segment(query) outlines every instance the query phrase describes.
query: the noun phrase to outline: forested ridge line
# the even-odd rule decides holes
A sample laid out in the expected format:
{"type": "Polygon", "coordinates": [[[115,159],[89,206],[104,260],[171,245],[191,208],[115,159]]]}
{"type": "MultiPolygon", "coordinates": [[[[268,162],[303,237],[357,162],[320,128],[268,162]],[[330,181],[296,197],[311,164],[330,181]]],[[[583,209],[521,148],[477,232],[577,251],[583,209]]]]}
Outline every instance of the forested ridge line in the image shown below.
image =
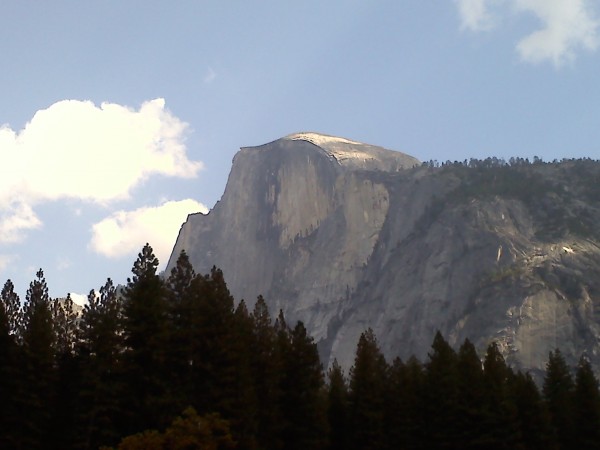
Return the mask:
{"type": "Polygon", "coordinates": [[[468,339],[455,351],[439,333],[435,335],[427,360],[385,360],[373,331],[367,329],[359,338],[353,367],[346,374],[336,362],[324,372],[316,346],[301,322],[289,325],[281,312],[274,321],[262,296],[250,312],[243,300],[236,303],[228,291],[222,271],[214,267],[206,276],[195,273],[184,251],[168,278],[157,275],[158,261],[147,244],[135,260],[128,284],[121,292],[110,279],[97,291],[91,291],[81,316],[74,312],[71,300],[50,299],[42,269],[35,276],[22,303],[9,279],[0,293],[0,447],[36,449],[178,449],[427,449],[504,448],[537,449],[600,448],[600,398],[598,382],[589,363],[583,357],[573,373],[558,350],[550,353],[541,391],[530,375],[512,371],[493,342],[482,358],[468,339]]]}

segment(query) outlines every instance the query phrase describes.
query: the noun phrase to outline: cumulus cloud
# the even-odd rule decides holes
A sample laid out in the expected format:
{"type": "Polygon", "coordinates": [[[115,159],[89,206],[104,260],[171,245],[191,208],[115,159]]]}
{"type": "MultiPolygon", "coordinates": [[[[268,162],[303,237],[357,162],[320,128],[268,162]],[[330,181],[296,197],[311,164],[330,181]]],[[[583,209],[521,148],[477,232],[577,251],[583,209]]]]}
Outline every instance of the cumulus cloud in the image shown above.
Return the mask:
{"type": "Polygon", "coordinates": [[[69,198],[104,204],[129,197],[131,190],[153,174],[187,178],[196,176],[202,163],[188,159],[184,142],[188,126],[166,109],[164,98],[144,102],[138,110],[112,103],[102,103],[99,107],[89,101],[69,100],[60,101],[43,110],[38,111],[22,130],[16,131],[5,125],[0,128],[0,206],[0,242],[13,242],[22,239],[22,232],[42,225],[32,209],[39,202],[69,198]]]}
{"type": "Polygon", "coordinates": [[[11,244],[20,242],[24,239],[26,230],[36,229],[41,227],[42,223],[30,206],[22,202],[12,202],[0,207],[0,244],[11,244]]]}
{"type": "Polygon", "coordinates": [[[517,50],[521,58],[527,62],[538,63],[548,60],[558,67],[574,59],[576,50],[580,48],[592,51],[598,47],[598,22],[593,15],[587,0],[517,0],[515,6],[518,11],[533,13],[543,24],[542,28],[534,32],[523,39],[517,44],[517,50]]]}
{"type": "Polygon", "coordinates": [[[207,212],[208,208],[202,204],[190,199],[178,201],[170,201],[155,207],[145,207],[130,211],[117,211],[101,221],[93,225],[90,246],[92,250],[107,257],[112,258],[135,255],[147,241],[152,246],[155,254],[161,263],[159,267],[164,268],[167,262],[180,227],[190,213],[207,212]]]}
{"type": "Polygon", "coordinates": [[[476,31],[489,30],[500,14],[533,15],[542,26],[523,38],[516,44],[516,50],[522,60],[529,63],[540,63],[549,61],[556,67],[560,67],[566,63],[574,60],[577,51],[582,50],[595,51],[598,47],[600,40],[598,33],[599,22],[589,0],[456,0],[461,22],[461,28],[476,31]],[[492,11],[492,5],[497,7],[492,11]]]}

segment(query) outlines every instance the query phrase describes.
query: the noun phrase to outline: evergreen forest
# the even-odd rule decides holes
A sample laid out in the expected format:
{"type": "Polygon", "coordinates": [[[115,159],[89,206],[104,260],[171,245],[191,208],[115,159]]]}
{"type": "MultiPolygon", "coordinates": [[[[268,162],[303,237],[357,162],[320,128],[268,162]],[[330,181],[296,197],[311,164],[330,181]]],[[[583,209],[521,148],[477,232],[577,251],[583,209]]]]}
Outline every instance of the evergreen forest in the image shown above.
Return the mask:
{"type": "Polygon", "coordinates": [[[260,296],[250,312],[243,300],[236,302],[230,295],[222,272],[214,267],[209,274],[196,274],[183,251],[171,273],[161,277],[157,272],[158,261],[147,244],[136,259],[126,286],[117,288],[109,278],[97,292],[92,290],[81,314],[76,313],[71,299],[51,299],[42,269],[37,273],[22,302],[9,279],[0,294],[0,449],[237,449],[252,450],[341,449],[358,450],[401,449],[600,449],[600,397],[598,382],[588,361],[583,357],[575,370],[569,367],[558,349],[549,354],[545,376],[539,387],[529,374],[512,371],[493,342],[482,356],[468,340],[455,350],[437,332],[426,360],[386,360],[370,328],[359,337],[353,366],[346,374],[337,362],[324,371],[316,345],[302,323],[289,324],[281,312],[273,317],[260,296]]]}

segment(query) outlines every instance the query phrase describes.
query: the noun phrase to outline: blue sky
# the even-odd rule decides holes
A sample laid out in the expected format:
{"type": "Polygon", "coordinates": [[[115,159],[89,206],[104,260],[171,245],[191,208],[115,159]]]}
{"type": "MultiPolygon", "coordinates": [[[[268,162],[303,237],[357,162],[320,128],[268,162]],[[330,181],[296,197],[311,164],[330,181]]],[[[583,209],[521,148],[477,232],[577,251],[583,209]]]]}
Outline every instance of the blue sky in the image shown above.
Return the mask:
{"type": "Polygon", "coordinates": [[[0,18],[3,65],[0,76],[0,280],[12,279],[23,299],[37,268],[43,268],[53,297],[86,292],[103,284],[108,276],[123,284],[142,245],[149,240],[164,265],[186,214],[211,208],[223,193],[233,156],[240,147],[262,144],[297,131],[318,131],[399,150],[423,160],[461,160],[472,157],[539,156],[547,160],[566,157],[600,157],[600,54],[600,6],[596,0],[423,0],[235,1],[56,1],[5,0],[0,18]]]}

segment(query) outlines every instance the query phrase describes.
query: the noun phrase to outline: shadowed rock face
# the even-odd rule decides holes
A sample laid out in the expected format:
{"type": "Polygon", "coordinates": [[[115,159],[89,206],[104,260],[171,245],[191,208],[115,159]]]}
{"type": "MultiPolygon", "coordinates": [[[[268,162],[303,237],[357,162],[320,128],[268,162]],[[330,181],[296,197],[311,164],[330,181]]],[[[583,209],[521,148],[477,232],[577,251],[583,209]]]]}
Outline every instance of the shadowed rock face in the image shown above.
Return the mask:
{"type": "Polygon", "coordinates": [[[281,309],[290,323],[301,319],[318,343],[325,365],[336,357],[345,368],[351,367],[359,334],[369,326],[375,331],[386,357],[426,356],[435,331],[439,329],[455,346],[468,337],[482,352],[492,340],[498,341],[509,362],[518,369],[543,369],[549,351],[558,346],[573,364],[584,351],[597,366],[600,362],[600,319],[597,314],[600,298],[600,250],[599,165],[591,161],[505,166],[496,165],[425,167],[408,155],[348,140],[312,133],[299,133],[259,147],[244,148],[235,156],[225,193],[209,214],[191,214],[180,232],[167,271],[172,268],[181,250],[185,248],[197,272],[207,273],[213,265],[222,268],[232,294],[252,306],[257,295],[264,295],[273,316],[281,309]]]}

